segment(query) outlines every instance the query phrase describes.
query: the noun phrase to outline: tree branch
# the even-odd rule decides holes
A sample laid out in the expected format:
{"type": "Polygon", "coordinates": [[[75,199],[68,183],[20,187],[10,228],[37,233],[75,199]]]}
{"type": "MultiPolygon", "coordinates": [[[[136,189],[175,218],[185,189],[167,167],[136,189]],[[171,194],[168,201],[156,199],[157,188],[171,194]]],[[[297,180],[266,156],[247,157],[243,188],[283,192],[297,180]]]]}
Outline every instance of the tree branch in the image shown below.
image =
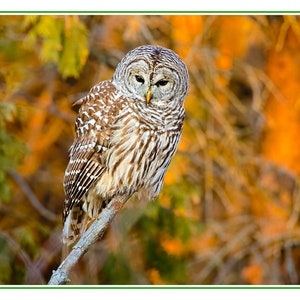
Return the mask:
{"type": "Polygon", "coordinates": [[[61,285],[66,284],[69,280],[68,276],[71,269],[76,265],[79,260],[88,250],[90,246],[103,236],[104,233],[111,222],[116,215],[121,209],[128,199],[128,196],[118,196],[113,198],[108,205],[101,213],[98,217],[92,224],[75,245],[72,250],[66,258],[60,265],[56,271],[54,271],[47,285],[61,285]]]}
{"type": "Polygon", "coordinates": [[[14,179],[18,184],[24,193],[27,197],[31,204],[42,216],[51,221],[57,221],[57,216],[41,204],[36,196],[30,187],[20,174],[15,171],[16,170],[10,169],[8,172],[14,179]]]}
{"type": "Polygon", "coordinates": [[[45,282],[41,271],[34,264],[27,253],[23,250],[19,243],[10,236],[5,232],[1,230],[0,231],[0,238],[2,238],[6,241],[13,252],[14,253],[19,256],[19,257],[23,262],[26,268],[26,277],[28,273],[30,273],[35,276],[38,280],[38,284],[44,284],[45,282]]]}

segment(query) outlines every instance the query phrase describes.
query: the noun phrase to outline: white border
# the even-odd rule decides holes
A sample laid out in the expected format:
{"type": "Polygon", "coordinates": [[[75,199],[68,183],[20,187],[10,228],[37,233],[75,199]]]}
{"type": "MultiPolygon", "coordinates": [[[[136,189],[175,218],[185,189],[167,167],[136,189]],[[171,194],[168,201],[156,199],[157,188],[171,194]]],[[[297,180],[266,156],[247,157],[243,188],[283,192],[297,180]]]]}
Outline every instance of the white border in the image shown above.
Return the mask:
{"type": "Polygon", "coordinates": [[[1,298],[4,299],[21,299],[40,300],[41,298],[46,296],[52,299],[70,299],[74,300],[91,299],[104,299],[141,300],[166,299],[167,297],[170,299],[217,299],[244,300],[263,299],[266,297],[271,297],[275,299],[299,299],[300,289],[277,289],[272,290],[250,289],[174,289],[107,289],[73,289],[70,285],[69,289],[54,288],[45,290],[41,289],[37,290],[26,289],[4,290],[0,290],[1,298]]]}
{"type": "Polygon", "coordinates": [[[7,1],[1,1],[0,6],[0,11],[11,11],[15,12],[36,11],[63,11],[80,12],[89,11],[87,12],[112,11],[167,11],[211,11],[215,12],[218,11],[222,12],[231,11],[253,11],[272,12],[276,11],[280,12],[293,11],[300,11],[300,1],[296,0],[269,0],[265,1],[261,0],[244,1],[238,0],[211,0],[207,1],[195,0],[173,1],[168,1],[154,0],[150,1],[132,0],[125,1],[121,0],[108,1],[102,0],[86,0],[82,1],[60,0],[45,1],[35,0],[28,1],[20,0],[11,0],[7,1]]]}

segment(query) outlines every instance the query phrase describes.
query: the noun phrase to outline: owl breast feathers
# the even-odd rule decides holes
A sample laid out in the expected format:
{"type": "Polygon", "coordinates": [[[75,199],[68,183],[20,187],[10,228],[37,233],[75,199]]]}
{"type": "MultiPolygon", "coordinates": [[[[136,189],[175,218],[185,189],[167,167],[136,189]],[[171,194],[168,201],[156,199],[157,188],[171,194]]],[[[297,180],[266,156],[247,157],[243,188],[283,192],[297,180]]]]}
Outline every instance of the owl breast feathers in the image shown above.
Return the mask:
{"type": "Polygon", "coordinates": [[[64,223],[63,240],[65,244],[70,244],[77,240],[85,231],[89,223],[95,219],[101,211],[114,197],[119,196],[130,198],[135,192],[140,199],[148,200],[157,197],[162,187],[164,177],[172,157],[176,150],[180,139],[184,117],[184,109],[183,104],[188,91],[189,79],[186,66],[178,56],[171,50],[156,46],[140,46],[129,52],[121,61],[117,67],[112,80],[100,82],[91,89],[87,96],[76,102],[80,107],[79,114],[75,122],[76,136],[70,150],[70,160],[65,172],[64,187],[66,197],[63,218],[64,223]]]}

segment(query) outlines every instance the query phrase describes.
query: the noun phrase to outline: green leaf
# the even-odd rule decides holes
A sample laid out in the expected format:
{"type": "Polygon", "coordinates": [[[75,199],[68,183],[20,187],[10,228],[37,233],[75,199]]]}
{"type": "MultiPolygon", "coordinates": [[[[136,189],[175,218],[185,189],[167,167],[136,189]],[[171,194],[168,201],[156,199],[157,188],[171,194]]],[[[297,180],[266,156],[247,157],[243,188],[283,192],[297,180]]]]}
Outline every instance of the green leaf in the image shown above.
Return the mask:
{"type": "Polygon", "coordinates": [[[63,24],[63,19],[55,19],[51,17],[44,17],[39,24],[38,29],[38,34],[43,37],[43,45],[41,49],[41,57],[43,61],[48,62],[53,62],[58,63],[61,51],[62,51],[62,46],[63,24]]]}
{"type": "Polygon", "coordinates": [[[88,54],[87,30],[84,24],[76,20],[74,20],[69,24],[69,28],[65,32],[63,47],[63,51],[59,61],[59,69],[61,73],[64,78],[72,76],[73,77],[78,77],[87,59],[88,54]]]}
{"type": "Polygon", "coordinates": [[[14,104],[5,102],[6,103],[0,103],[0,166],[0,201],[8,201],[11,195],[10,190],[9,184],[7,176],[7,171],[12,168],[15,168],[19,164],[25,153],[25,146],[23,142],[22,142],[7,131],[6,127],[6,123],[14,120],[16,109],[14,104]]]}
{"type": "Polygon", "coordinates": [[[12,271],[11,264],[11,257],[9,249],[7,244],[5,240],[1,238],[0,239],[0,271],[1,269],[0,276],[0,284],[2,284],[9,283],[11,278],[12,271]]]}
{"type": "Polygon", "coordinates": [[[87,36],[88,35],[88,31],[85,25],[77,17],[71,16],[64,17],[50,16],[42,16],[38,18],[25,19],[25,25],[29,26],[30,29],[24,42],[25,46],[33,48],[35,44],[38,45],[39,53],[43,62],[48,63],[55,63],[63,78],[72,77],[79,78],[80,73],[86,62],[89,52],[87,36]]]}

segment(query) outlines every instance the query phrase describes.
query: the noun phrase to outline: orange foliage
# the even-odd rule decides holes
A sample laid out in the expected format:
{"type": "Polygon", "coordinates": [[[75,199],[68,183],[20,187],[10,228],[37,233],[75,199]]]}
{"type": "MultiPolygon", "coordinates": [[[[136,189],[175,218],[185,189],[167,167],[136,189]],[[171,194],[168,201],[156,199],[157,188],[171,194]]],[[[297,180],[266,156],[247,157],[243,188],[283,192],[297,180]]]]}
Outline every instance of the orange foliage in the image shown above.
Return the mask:
{"type": "Polygon", "coordinates": [[[286,47],[280,51],[275,50],[269,53],[268,66],[268,73],[271,79],[277,87],[280,87],[280,91],[274,92],[267,104],[266,111],[266,119],[267,123],[265,139],[263,141],[263,148],[262,150],[264,157],[284,166],[294,172],[300,173],[300,154],[299,149],[300,145],[299,134],[300,130],[299,113],[300,115],[299,102],[300,88],[299,84],[300,80],[300,72],[299,68],[300,60],[300,51],[294,46],[295,41],[292,32],[287,36],[286,47]]]}
{"type": "Polygon", "coordinates": [[[148,271],[149,277],[151,284],[156,285],[163,285],[167,283],[163,280],[162,279],[160,275],[158,270],[155,269],[151,269],[148,271]]]}
{"type": "Polygon", "coordinates": [[[182,254],[183,254],[185,248],[181,240],[177,238],[173,238],[168,236],[163,235],[165,236],[161,237],[161,243],[162,247],[168,254],[178,256],[182,254]]]}
{"type": "MultiPolygon", "coordinates": [[[[164,183],[167,185],[173,184],[179,181],[181,177],[185,174],[186,170],[185,161],[183,158],[181,161],[177,161],[177,160],[175,157],[169,168],[169,172],[167,172],[164,181],[164,183]]],[[[178,149],[183,149],[181,147],[183,146],[184,148],[184,145],[182,145],[178,147],[180,148],[178,149]]]]}
{"type": "Polygon", "coordinates": [[[255,22],[249,18],[242,16],[233,16],[232,18],[224,17],[219,17],[216,21],[221,28],[221,32],[217,33],[218,43],[218,48],[221,54],[236,58],[240,58],[244,56],[251,45],[254,41],[256,43],[262,39],[261,31],[255,22]],[[228,34],[223,34],[226,32],[228,34]]]}
{"type": "Polygon", "coordinates": [[[199,237],[199,236],[193,236],[190,240],[188,244],[188,250],[192,252],[193,253],[201,252],[203,256],[204,256],[214,251],[215,250],[218,243],[218,239],[209,232],[206,232],[199,237]]]}
{"type": "Polygon", "coordinates": [[[165,176],[164,182],[166,185],[175,183],[176,182],[177,182],[179,177],[178,174],[177,170],[172,170],[172,171],[167,173],[165,176]]]}
{"type": "Polygon", "coordinates": [[[242,274],[247,283],[255,285],[259,285],[263,283],[263,271],[260,265],[258,264],[253,264],[244,268],[242,274]]]}
{"type": "Polygon", "coordinates": [[[195,15],[196,16],[165,16],[170,22],[172,26],[172,39],[177,42],[174,49],[178,54],[184,58],[188,54],[191,49],[191,45],[199,38],[203,29],[203,17],[195,15]]]}
{"type": "Polygon", "coordinates": [[[226,54],[222,54],[222,53],[216,58],[215,63],[217,68],[221,70],[227,71],[231,69],[233,61],[232,62],[232,57],[226,54]]]}
{"type": "Polygon", "coordinates": [[[38,169],[45,154],[48,150],[56,141],[60,137],[61,133],[61,129],[64,124],[62,120],[58,119],[50,119],[47,111],[51,105],[51,98],[48,92],[46,90],[40,95],[39,100],[40,106],[33,109],[30,117],[30,121],[26,127],[23,134],[28,137],[27,141],[27,145],[30,152],[26,157],[21,167],[20,166],[20,171],[25,175],[29,175],[34,173],[38,169]]]}

